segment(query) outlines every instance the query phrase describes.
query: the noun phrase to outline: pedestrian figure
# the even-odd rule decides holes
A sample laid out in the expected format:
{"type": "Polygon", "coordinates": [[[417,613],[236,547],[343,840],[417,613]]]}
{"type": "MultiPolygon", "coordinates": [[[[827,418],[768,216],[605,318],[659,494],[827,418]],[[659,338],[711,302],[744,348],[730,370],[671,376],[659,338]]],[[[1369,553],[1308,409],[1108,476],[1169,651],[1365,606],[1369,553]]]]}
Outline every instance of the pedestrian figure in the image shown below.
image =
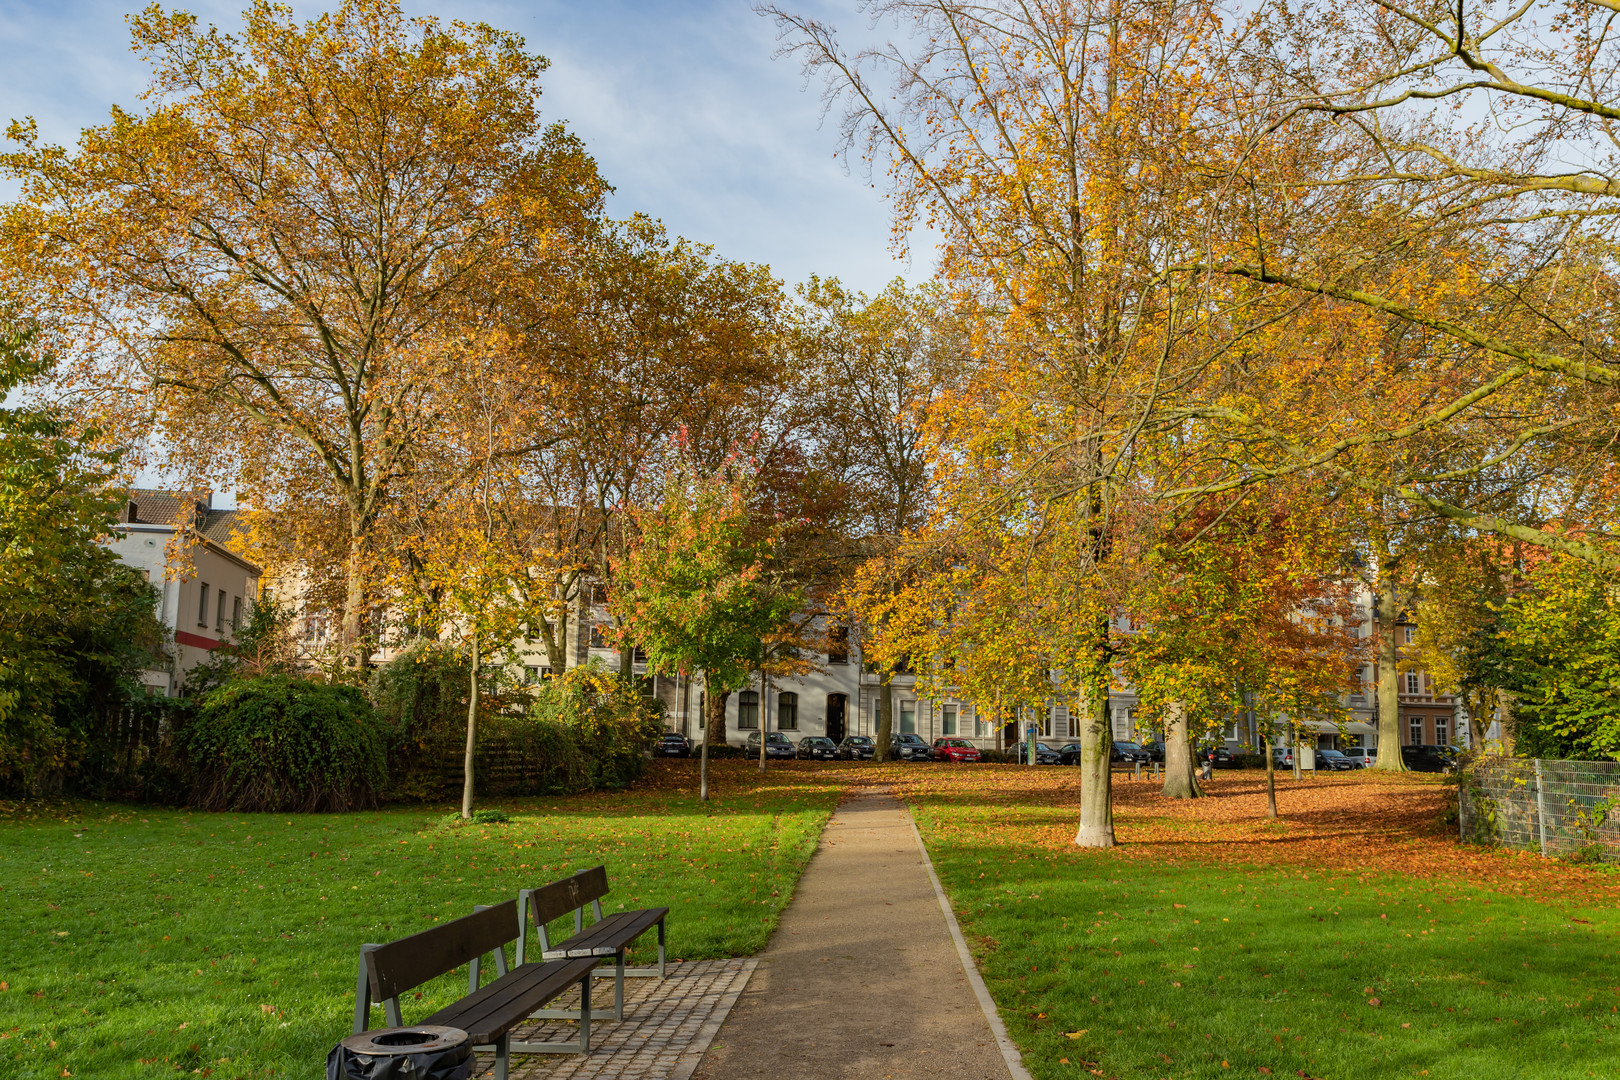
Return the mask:
{"type": "Polygon", "coordinates": [[[1204,758],[1201,779],[1207,781],[1212,779],[1213,768],[1215,757],[1215,752],[1213,748],[1209,748],[1205,753],[1204,758]]]}

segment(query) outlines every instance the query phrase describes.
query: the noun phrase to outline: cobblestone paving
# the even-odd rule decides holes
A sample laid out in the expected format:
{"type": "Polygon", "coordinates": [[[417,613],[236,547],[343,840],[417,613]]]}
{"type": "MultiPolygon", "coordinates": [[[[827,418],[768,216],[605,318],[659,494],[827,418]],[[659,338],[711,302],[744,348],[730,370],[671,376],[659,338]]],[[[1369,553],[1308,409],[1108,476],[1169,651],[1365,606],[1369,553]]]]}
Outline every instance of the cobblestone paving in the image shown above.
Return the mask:
{"type": "MultiPolygon", "coordinates": [[[[511,1080],[684,1080],[691,1075],[757,965],[755,958],[671,963],[666,978],[627,978],[624,1021],[593,1017],[590,1054],[512,1055],[511,1080]]],[[[572,1041],[578,1034],[573,1021],[540,1020],[514,1033],[514,1041],[572,1041]]],[[[613,994],[611,978],[597,978],[592,987],[593,1009],[611,1013],[613,994]]],[[[577,990],[548,1007],[565,1009],[578,1008],[577,990]]],[[[493,1056],[480,1053],[481,1076],[492,1076],[493,1056]]]]}

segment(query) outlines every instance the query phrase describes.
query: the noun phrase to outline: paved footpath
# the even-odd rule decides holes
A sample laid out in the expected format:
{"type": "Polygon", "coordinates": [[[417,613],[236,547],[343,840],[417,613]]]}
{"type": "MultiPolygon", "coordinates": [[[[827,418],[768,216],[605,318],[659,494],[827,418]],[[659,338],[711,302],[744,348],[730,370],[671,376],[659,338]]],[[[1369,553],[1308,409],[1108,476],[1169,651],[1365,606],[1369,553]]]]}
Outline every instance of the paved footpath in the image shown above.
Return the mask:
{"type": "Polygon", "coordinates": [[[968,1080],[1024,1080],[1021,1066],[1014,1075],[970,982],[904,804],[883,794],[864,794],[841,806],[832,818],[760,963],[697,1069],[693,1080],[798,1080],[950,1078],[968,1080]]]}

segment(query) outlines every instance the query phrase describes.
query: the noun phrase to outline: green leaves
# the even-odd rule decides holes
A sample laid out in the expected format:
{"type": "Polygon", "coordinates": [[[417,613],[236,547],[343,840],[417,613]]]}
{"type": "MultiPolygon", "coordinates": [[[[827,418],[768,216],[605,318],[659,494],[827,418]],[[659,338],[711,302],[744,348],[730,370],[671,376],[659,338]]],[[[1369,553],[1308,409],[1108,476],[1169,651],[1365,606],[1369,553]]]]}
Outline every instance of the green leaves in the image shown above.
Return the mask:
{"type": "MultiPolygon", "coordinates": [[[[120,493],[111,486],[116,457],[70,435],[62,418],[49,409],[0,409],[0,784],[28,791],[77,766],[95,718],[136,681],[162,643],[152,589],[100,542],[113,525],[120,493]]],[[[50,358],[35,350],[33,330],[0,326],[0,397],[52,370],[50,358]]]]}
{"type": "Polygon", "coordinates": [[[771,561],[778,538],[777,525],[757,513],[751,504],[754,487],[751,471],[734,459],[717,472],[705,474],[690,459],[682,459],[667,474],[663,501],[652,510],[631,511],[639,533],[614,567],[615,587],[608,606],[621,625],[621,638],[646,650],[650,669],[668,673],[703,670],[713,696],[740,688],[760,661],[766,638],[782,629],[803,601],[799,591],[774,570],[771,561]]]}

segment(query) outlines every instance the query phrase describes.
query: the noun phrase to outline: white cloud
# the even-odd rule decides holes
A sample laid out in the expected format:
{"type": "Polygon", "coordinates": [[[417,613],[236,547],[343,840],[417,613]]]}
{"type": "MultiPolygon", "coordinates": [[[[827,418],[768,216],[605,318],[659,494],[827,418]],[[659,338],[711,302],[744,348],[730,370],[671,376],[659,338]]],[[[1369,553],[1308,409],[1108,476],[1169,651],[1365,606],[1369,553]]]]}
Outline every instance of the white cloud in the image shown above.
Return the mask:
{"type": "MultiPolygon", "coordinates": [[[[543,83],[542,109],[580,133],[616,192],[611,209],[617,216],[642,211],[662,219],[672,231],[712,245],[728,257],[767,263],[790,284],[815,272],[874,291],[898,273],[916,280],[931,272],[932,244],[924,240],[909,267],[889,253],[890,212],[881,192],[836,160],[836,117],[820,127],[819,87],[805,88],[795,59],[774,59],[776,29],[741,0],[686,2],[600,0],[590,3],[447,0],[439,4],[407,3],[410,11],[488,23],[518,32],[553,64],[543,83]]],[[[113,103],[135,107],[146,70],[130,52],[123,16],[135,0],[8,0],[0,9],[0,119],[33,115],[51,141],[71,142],[82,127],[103,121],[113,103]]],[[[859,34],[866,21],[848,4],[809,1],[814,13],[859,34]]],[[[228,30],[236,24],[240,4],[211,2],[183,6],[228,30]]],[[[319,8],[299,2],[295,10],[306,16],[319,8]]]]}

